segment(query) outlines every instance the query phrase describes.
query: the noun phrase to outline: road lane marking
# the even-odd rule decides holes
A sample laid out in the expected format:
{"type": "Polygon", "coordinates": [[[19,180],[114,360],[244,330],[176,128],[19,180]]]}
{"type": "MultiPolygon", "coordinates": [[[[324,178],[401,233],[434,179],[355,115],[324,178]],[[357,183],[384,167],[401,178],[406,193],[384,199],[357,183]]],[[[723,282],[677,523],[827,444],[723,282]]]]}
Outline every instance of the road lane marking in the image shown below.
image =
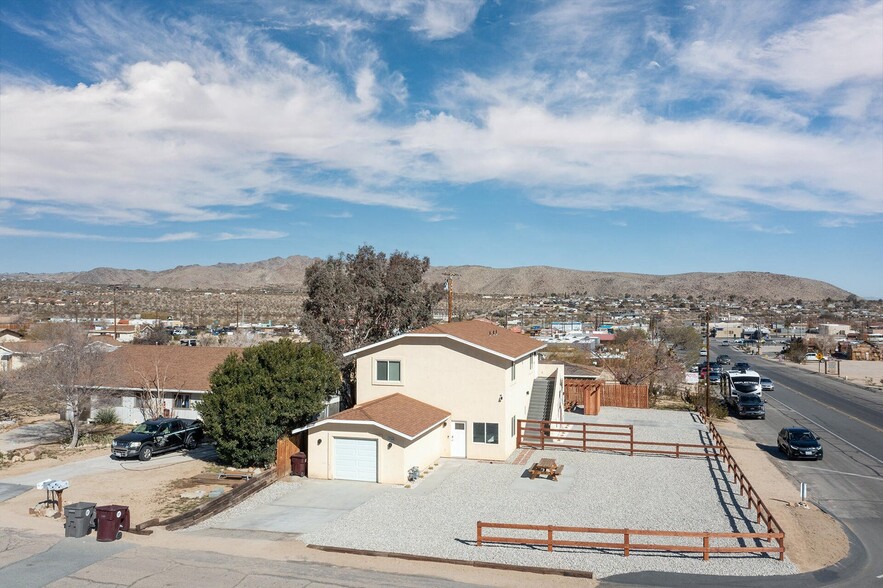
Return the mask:
{"type": "Polygon", "coordinates": [[[833,470],[820,468],[805,468],[811,471],[827,472],[870,479],[881,481],[883,481],[883,477],[879,476],[871,476],[833,470]]]}
{"type": "MultiPolygon", "coordinates": [[[[816,398],[799,391],[792,387],[784,384],[780,384],[785,388],[790,391],[803,397],[814,401],[851,419],[859,422],[879,432],[883,432],[883,429],[873,424],[863,420],[816,398]]],[[[772,361],[762,357],[758,358],[770,362],[772,361]]]]}
{"type": "Polygon", "coordinates": [[[809,417],[805,415],[781,401],[777,399],[768,398],[768,402],[771,400],[778,403],[804,418],[808,421],[814,424],[821,429],[827,432],[850,446],[881,464],[883,464],[883,460],[881,460],[835,433],[809,417]]]}

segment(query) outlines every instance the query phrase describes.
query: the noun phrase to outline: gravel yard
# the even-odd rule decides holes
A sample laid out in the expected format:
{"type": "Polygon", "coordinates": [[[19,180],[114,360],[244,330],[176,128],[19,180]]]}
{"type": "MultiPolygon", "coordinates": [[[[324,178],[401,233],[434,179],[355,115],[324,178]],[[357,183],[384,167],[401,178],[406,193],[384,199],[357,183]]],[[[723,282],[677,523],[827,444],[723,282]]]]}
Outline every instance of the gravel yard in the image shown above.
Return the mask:
{"type": "MultiPolygon", "coordinates": [[[[491,544],[475,547],[476,521],[546,525],[718,532],[764,532],[766,527],[754,523],[755,516],[717,461],[697,459],[546,450],[533,453],[530,463],[542,457],[553,457],[566,468],[557,483],[544,478],[528,479],[525,465],[446,460],[414,489],[396,488],[379,495],[321,530],[301,536],[306,543],[459,559],[471,559],[535,566],[594,571],[598,578],[620,573],[650,570],[727,575],[765,575],[797,573],[793,565],[762,554],[722,554],[703,562],[702,555],[659,552],[634,552],[626,559],[620,550],[557,549],[549,554],[544,547],[491,544]]],[[[635,424],[635,439],[665,442],[701,443],[704,427],[684,412],[604,408],[598,417],[567,416],[594,422],[635,424]]],[[[649,538],[644,542],[701,545],[702,539],[649,538]]],[[[621,542],[622,536],[606,536],[602,541],[621,542]]],[[[713,539],[712,546],[738,545],[713,539]]],[[[506,531],[494,530],[493,535],[505,535],[506,531]]]]}

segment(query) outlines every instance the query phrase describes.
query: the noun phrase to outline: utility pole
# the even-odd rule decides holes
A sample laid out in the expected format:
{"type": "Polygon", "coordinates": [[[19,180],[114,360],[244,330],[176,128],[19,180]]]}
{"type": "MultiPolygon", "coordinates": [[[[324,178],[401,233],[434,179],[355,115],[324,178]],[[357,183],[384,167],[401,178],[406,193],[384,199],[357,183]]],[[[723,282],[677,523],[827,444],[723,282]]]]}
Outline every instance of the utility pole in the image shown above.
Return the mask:
{"type": "Polygon", "coordinates": [[[240,324],[240,302],[236,300],[235,304],[236,310],[236,327],[238,331],[240,324]]]}
{"type": "Polygon", "coordinates": [[[114,319],[113,317],[114,323],[114,341],[118,340],[117,323],[117,314],[116,297],[116,293],[119,287],[115,285],[113,288],[113,311],[114,319]]]}
{"type": "Polygon", "coordinates": [[[711,418],[709,410],[710,386],[710,309],[706,308],[705,320],[706,324],[706,364],[705,368],[706,372],[705,385],[705,404],[706,414],[709,419],[711,418]]]}
{"type": "Polygon", "coordinates": [[[445,286],[448,296],[448,303],[447,307],[448,315],[448,323],[452,323],[453,309],[453,277],[461,275],[459,274],[453,273],[449,273],[444,275],[446,276],[445,286]]]}

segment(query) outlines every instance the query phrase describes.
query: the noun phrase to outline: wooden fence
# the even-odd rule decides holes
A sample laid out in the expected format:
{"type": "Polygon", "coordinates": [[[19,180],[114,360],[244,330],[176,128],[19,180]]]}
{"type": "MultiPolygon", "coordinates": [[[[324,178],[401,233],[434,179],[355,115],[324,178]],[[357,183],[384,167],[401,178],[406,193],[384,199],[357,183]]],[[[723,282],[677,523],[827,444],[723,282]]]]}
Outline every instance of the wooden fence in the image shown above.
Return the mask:
{"type": "Polygon", "coordinates": [[[601,405],[628,408],[649,408],[649,385],[630,385],[611,383],[607,383],[602,390],[601,405]]]}
{"type": "Polygon", "coordinates": [[[769,532],[774,533],[780,546],[784,552],[784,532],[782,528],[754,489],[730,452],[716,428],[703,409],[699,409],[699,414],[710,433],[716,444],[721,447],[721,457],[727,465],[728,473],[732,473],[734,477],[733,483],[738,482],[741,496],[747,496],[749,508],[754,508],[757,513],[757,523],[763,521],[769,532]]]}
{"type": "Polygon", "coordinates": [[[301,447],[305,445],[304,440],[304,433],[292,436],[282,436],[277,440],[276,457],[275,465],[277,476],[281,478],[291,473],[291,469],[290,460],[291,456],[301,451],[301,447]]]}
{"type": "Polygon", "coordinates": [[[757,514],[756,523],[763,522],[767,528],[766,533],[725,533],[659,530],[598,528],[477,522],[477,546],[487,543],[504,543],[528,545],[545,545],[550,552],[555,547],[573,547],[621,549],[626,557],[634,550],[702,553],[705,561],[711,554],[732,553],[777,553],[780,561],[784,559],[784,531],[752,486],[728,449],[717,429],[701,408],[699,413],[715,444],[709,445],[639,442],[634,440],[634,429],[632,425],[621,425],[518,420],[517,441],[519,447],[595,450],[635,453],[650,453],[680,456],[694,455],[722,460],[727,464],[727,473],[733,475],[733,484],[738,483],[741,496],[747,496],[749,509],[754,509],[757,514]],[[702,546],[633,542],[631,538],[636,537],[665,537],[702,538],[702,546]],[[593,535],[622,535],[622,542],[561,538],[562,534],[593,535]],[[517,536],[493,536],[485,534],[485,529],[502,529],[528,531],[534,535],[524,534],[517,536]],[[712,539],[740,541],[741,546],[711,546],[712,539]],[[545,533],[543,537],[536,537],[537,532],[545,533]],[[772,540],[776,540],[777,546],[772,545],[772,540]]]}
{"type": "Polygon", "coordinates": [[[657,442],[653,441],[634,441],[634,425],[590,423],[582,423],[559,421],[518,420],[516,441],[519,448],[530,447],[537,449],[572,449],[584,451],[593,450],[633,454],[642,453],[673,456],[677,458],[684,456],[718,457],[722,448],[718,445],[713,445],[657,442]]]}
{"type": "Polygon", "coordinates": [[[625,557],[629,556],[632,550],[702,553],[704,560],[708,560],[711,554],[734,553],[779,553],[779,561],[784,559],[783,533],[724,533],[654,530],[632,529],[621,529],[532,525],[482,522],[477,522],[476,546],[480,546],[484,543],[501,543],[525,545],[544,545],[550,553],[554,547],[573,547],[615,549],[622,549],[625,557]],[[663,537],[702,538],[702,545],[686,545],[633,542],[632,537],[663,537]],[[564,534],[593,535],[622,535],[622,542],[565,539],[560,536],[564,534]],[[490,536],[485,533],[485,529],[496,529],[519,530],[533,532],[534,536],[490,536]],[[738,546],[711,546],[711,539],[723,539],[754,542],[754,545],[738,546]],[[762,540],[768,542],[773,539],[778,540],[778,546],[760,544],[762,540]],[[543,533],[543,537],[536,537],[537,532],[543,533]]]}
{"type": "Polygon", "coordinates": [[[569,408],[576,405],[584,406],[584,414],[591,415],[597,415],[601,406],[609,406],[631,408],[649,408],[649,387],[645,385],[629,385],[576,378],[565,378],[564,384],[565,390],[565,406],[569,408]]]}

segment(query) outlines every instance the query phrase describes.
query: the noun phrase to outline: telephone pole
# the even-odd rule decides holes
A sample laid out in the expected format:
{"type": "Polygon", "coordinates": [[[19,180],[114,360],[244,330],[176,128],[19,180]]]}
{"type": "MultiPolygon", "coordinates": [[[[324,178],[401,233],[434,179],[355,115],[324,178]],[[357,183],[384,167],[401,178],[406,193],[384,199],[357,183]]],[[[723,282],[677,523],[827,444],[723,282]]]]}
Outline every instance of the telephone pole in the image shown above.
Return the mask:
{"type": "Polygon", "coordinates": [[[448,323],[452,323],[453,309],[453,277],[457,276],[458,278],[461,274],[453,273],[449,273],[444,275],[446,276],[445,286],[448,296],[448,304],[447,308],[448,312],[448,323]]]}

